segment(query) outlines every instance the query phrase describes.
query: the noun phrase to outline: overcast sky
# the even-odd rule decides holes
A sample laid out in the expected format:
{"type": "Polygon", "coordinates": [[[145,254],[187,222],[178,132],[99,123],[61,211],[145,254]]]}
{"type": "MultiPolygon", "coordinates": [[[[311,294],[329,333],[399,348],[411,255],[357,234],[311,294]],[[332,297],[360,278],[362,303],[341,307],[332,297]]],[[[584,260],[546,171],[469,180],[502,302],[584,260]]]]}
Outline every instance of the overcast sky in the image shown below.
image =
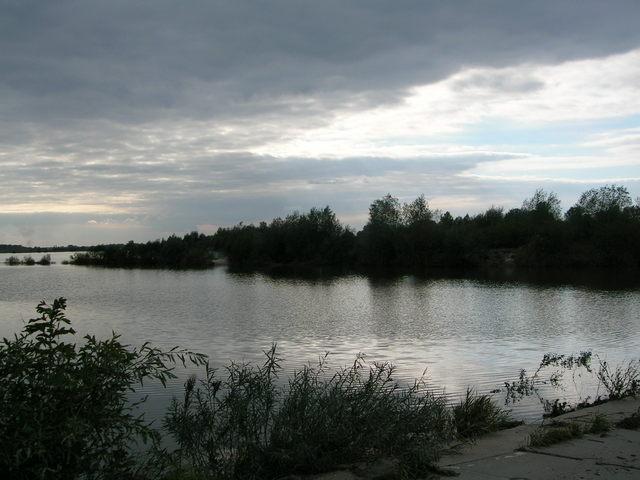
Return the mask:
{"type": "Polygon", "coordinates": [[[406,202],[423,192],[433,207],[459,214],[478,212],[492,205],[516,207],[539,186],[557,192],[566,210],[588,188],[609,183],[625,184],[634,197],[640,194],[640,11],[639,1],[344,1],[161,1],[63,1],[0,0],[0,242],[38,245],[146,240],[196,229],[211,233],[216,227],[262,220],[315,206],[330,205],[344,222],[359,228],[365,221],[370,202],[389,192],[406,202]]]}

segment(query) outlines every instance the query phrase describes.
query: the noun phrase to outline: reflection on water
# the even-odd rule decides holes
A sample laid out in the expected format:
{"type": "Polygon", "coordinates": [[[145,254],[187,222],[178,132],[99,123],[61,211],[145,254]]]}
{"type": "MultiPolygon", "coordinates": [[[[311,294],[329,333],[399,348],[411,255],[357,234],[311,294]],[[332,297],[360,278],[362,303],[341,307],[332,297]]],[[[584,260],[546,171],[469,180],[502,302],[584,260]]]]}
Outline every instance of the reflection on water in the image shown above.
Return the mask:
{"type": "MultiPolygon", "coordinates": [[[[229,273],[222,267],[201,271],[137,270],[89,268],[60,265],[69,254],[52,254],[57,264],[50,266],[0,266],[0,335],[6,336],[18,331],[42,298],[66,297],[69,301],[68,314],[80,332],[106,336],[113,330],[122,333],[124,340],[137,345],[147,340],[165,347],[180,345],[209,355],[214,366],[231,361],[262,361],[261,352],[277,341],[286,369],[295,368],[330,350],[334,366],[350,363],[357,352],[364,352],[371,361],[390,360],[398,366],[398,379],[408,382],[426,369],[433,385],[446,387],[447,394],[456,395],[472,385],[485,393],[516,377],[521,368],[536,368],[542,354],[550,351],[568,353],[586,349],[606,354],[609,360],[618,361],[638,357],[640,342],[640,294],[634,277],[607,279],[601,274],[547,275],[507,272],[467,275],[439,271],[432,278],[412,276],[305,276],[229,273]]],[[[171,395],[179,395],[186,372],[165,391],[154,385],[144,386],[152,398],[149,408],[153,415],[162,411],[171,395]]],[[[515,414],[530,417],[539,414],[539,405],[532,400],[516,407],[515,414]]]]}

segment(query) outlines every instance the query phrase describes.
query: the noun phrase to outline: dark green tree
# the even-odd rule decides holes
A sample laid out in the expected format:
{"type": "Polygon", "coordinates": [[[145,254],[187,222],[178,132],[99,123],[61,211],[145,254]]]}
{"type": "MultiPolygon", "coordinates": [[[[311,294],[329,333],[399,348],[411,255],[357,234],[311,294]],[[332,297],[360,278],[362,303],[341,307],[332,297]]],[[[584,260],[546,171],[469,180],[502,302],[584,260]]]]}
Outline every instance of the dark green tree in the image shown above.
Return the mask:
{"type": "Polygon", "coordinates": [[[137,385],[148,380],[157,380],[163,383],[174,376],[171,365],[178,358],[184,361],[186,357],[197,364],[204,364],[203,356],[175,349],[165,352],[145,344],[139,348],[131,348],[121,343],[117,334],[106,340],[100,340],[88,335],[80,346],[75,341],[75,332],[65,314],[66,300],[59,297],[51,305],[41,302],[36,310],[40,316],[29,321],[20,334],[11,339],[4,339],[0,346],[0,468],[4,479],[111,479],[130,478],[137,466],[131,456],[131,446],[136,442],[156,441],[157,434],[135,409],[141,401],[132,403],[129,398],[137,385]]]}

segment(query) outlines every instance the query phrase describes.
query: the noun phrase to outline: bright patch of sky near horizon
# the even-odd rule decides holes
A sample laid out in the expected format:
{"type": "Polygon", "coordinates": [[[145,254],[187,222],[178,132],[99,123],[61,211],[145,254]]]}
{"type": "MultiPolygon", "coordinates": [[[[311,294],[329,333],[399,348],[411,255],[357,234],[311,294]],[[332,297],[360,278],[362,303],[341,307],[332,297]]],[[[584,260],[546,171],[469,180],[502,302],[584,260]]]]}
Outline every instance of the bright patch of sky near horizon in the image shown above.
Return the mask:
{"type": "Polygon", "coordinates": [[[407,201],[424,192],[433,207],[461,214],[480,211],[492,205],[516,207],[539,186],[557,192],[567,209],[585,189],[609,183],[623,184],[635,197],[640,193],[640,7],[635,2],[541,2],[528,6],[491,0],[482,5],[399,2],[393,6],[376,2],[279,3],[269,11],[244,2],[185,3],[178,9],[171,2],[94,4],[69,2],[50,4],[42,2],[0,3],[0,193],[0,243],[46,244],[93,243],[150,239],[196,229],[211,233],[217,226],[274,218],[296,210],[329,204],[345,222],[360,227],[366,220],[369,202],[389,192],[407,201]]]}

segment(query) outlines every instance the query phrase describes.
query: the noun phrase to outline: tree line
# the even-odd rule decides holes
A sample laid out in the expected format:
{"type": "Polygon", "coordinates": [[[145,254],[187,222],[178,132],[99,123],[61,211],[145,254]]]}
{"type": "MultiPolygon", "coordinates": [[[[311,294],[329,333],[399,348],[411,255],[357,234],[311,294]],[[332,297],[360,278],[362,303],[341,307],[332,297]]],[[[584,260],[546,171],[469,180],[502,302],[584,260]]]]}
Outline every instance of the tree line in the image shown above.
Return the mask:
{"type": "Polygon", "coordinates": [[[223,251],[232,265],[252,267],[276,265],[307,265],[349,268],[398,268],[455,267],[475,268],[488,265],[509,263],[526,267],[615,267],[636,268],[640,266],[640,205],[634,202],[625,186],[607,185],[585,191],[574,205],[563,213],[557,194],[539,189],[519,207],[508,210],[493,206],[480,214],[459,216],[431,209],[423,194],[409,203],[402,203],[390,193],[370,204],[368,222],[358,233],[342,224],[330,208],[313,208],[307,213],[295,213],[271,221],[219,229],[213,237],[213,248],[223,251]]]}
{"type": "Polygon", "coordinates": [[[214,253],[212,237],[196,232],[192,232],[181,237],[172,235],[165,239],[151,241],[144,243],[138,243],[131,241],[125,244],[113,244],[88,247],[86,252],[75,253],[68,263],[79,265],[133,268],[145,267],[154,268],[205,268],[213,265],[214,253]]]}
{"type": "Polygon", "coordinates": [[[0,253],[32,253],[55,252],[69,252],[86,250],[91,247],[73,245],[61,246],[38,247],[40,246],[31,247],[15,244],[0,244],[0,253]]]}
{"type": "Polygon", "coordinates": [[[450,213],[432,209],[423,195],[405,204],[390,194],[371,202],[367,224],[358,232],[342,224],[329,206],[294,213],[255,225],[241,223],[233,227],[221,228],[213,235],[192,232],[182,237],[174,235],[164,239],[141,243],[101,245],[86,248],[86,252],[76,253],[70,261],[75,264],[120,267],[202,268],[213,265],[217,254],[225,255],[231,266],[251,269],[284,266],[330,267],[344,270],[395,269],[414,271],[427,268],[474,268],[510,264],[521,267],[572,268],[594,267],[636,269],[640,266],[640,204],[633,201],[627,189],[617,184],[586,190],[574,205],[563,213],[556,193],[538,189],[517,208],[507,210],[495,206],[475,215],[454,216],[450,213]]]}

